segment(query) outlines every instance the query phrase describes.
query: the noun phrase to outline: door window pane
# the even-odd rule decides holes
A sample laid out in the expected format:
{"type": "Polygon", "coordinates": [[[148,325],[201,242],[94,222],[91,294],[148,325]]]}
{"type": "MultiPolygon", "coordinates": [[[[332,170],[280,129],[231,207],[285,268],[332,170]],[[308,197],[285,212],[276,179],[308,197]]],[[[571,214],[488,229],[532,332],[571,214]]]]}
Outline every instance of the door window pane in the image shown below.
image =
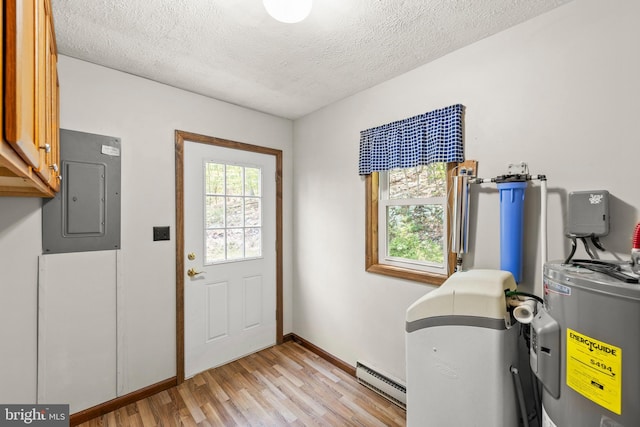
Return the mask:
{"type": "Polygon", "coordinates": [[[205,173],[205,219],[204,224],[206,264],[235,260],[262,257],[262,172],[260,168],[211,162],[207,162],[204,167],[205,173]]]}
{"type": "Polygon", "coordinates": [[[250,197],[245,199],[245,226],[250,227],[261,226],[261,198],[250,197]]]}
{"type": "Polygon", "coordinates": [[[239,166],[230,165],[226,165],[226,195],[243,195],[243,167],[239,166]]]}
{"type": "Polygon", "coordinates": [[[258,168],[250,168],[246,167],[245,170],[245,196],[261,196],[261,170],[258,168]]]}
{"type": "Polygon", "coordinates": [[[226,221],[227,227],[242,227],[244,222],[243,203],[243,198],[239,197],[227,197],[226,210],[226,221]]]}
{"type": "Polygon", "coordinates": [[[227,229],[227,259],[231,260],[234,259],[240,259],[244,258],[244,233],[243,229],[227,229]]]}
{"type": "Polygon", "coordinates": [[[207,263],[211,263],[225,260],[225,233],[224,229],[215,229],[213,230],[207,230],[206,235],[206,259],[207,263]]]}
{"type": "Polygon", "coordinates": [[[225,205],[225,198],[220,196],[209,196],[205,196],[206,206],[206,216],[205,220],[207,229],[218,228],[224,228],[224,223],[225,217],[224,213],[225,205]]]}
{"type": "Polygon", "coordinates": [[[205,186],[207,194],[224,194],[225,178],[225,169],[223,164],[211,163],[206,163],[206,184],[205,186]]]}

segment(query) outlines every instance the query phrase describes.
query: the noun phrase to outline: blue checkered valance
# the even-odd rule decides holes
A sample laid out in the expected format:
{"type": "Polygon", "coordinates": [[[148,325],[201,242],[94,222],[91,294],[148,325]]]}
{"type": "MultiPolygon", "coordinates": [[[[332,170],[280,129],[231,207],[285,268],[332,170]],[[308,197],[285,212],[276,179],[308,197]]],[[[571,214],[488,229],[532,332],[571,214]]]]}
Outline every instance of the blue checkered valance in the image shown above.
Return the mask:
{"type": "Polygon", "coordinates": [[[459,162],[464,161],[462,134],[462,117],[463,107],[461,103],[409,118],[362,131],[360,140],[359,175],[367,175],[374,171],[382,171],[397,168],[406,168],[438,162],[459,162]]]}

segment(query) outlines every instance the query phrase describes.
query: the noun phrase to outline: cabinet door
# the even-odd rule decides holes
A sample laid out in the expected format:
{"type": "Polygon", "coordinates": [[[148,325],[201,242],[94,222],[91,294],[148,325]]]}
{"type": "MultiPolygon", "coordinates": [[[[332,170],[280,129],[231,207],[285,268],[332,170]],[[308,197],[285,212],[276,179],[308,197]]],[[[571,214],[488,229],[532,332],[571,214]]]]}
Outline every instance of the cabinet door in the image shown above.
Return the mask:
{"type": "Polygon", "coordinates": [[[49,163],[54,173],[52,173],[49,182],[49,186],[56,192],[60,190],[61,173],[60,166],[60,148],[59,125],[59,84],[57,70],[57,56],[50,56],[51,72],[49,79],[52,89],[50,92],[50,102],[46,105],[49,105],[50,111],[49,117],[50,121],[47,125],[47,131],[50,132],[50,142],[51,150],[49,154],[49,163]]]}
{"type": "Polygon", "coordinates": [[[40,0],[39,5],[40,15],[39,23],[41,38],[38,45],[41,49],[38,58],[39,63],[38,72],[38,101],[37,106],[38,118],[37,145],[41,148],[40,152],[41,166],[37,174],[55,191],[59,191],[59,149],[58,96],[57,55],[50,5],[49,0],[40,0]]]}
{"type": "Polygon", "coordinates": [[[50,134],[49,141],[51,148],[50,156],[48,161],[50,166],[54,172],[49,182],[52,189],[57,192],[60,188],[60,148],[59,125],[59,83],[57,71],[57,52],[55,40],[55,35],[53,27],[53,17],[49,12],[47,45],[49,54],[48,58],[49,68],[48,79],[50,86],[48,92],[50,98],[47,103],[49,110],[48,120],[46,124],[46,129],[50,134]]]}
{"type": "Polygon", "coordinates": [[[28,164],[37,170],[41,167],[39,150],[36,144],[36,60],[37,20],[37,10],[38,6],[36,0],[5,0],[5,97],[4,114],[5,138],[28,164]]]}
{"type": "Polygon", "coordinates": [[[48,27],[50,26],[45,8],[45,0],[36,0],[36,19],[37,37],[35,49],[36,55],[35,120],[36,125],[35,130],[35,142],[37,147],[43,147],[39,152],[40,167],[36,172],[46,184],[49,182],[51,177],[50,160],[51,147],[47,137],[49,133],[46,128],[48,120],[48,102],[50,87],[48,80],[49,68],[48,27]]]}

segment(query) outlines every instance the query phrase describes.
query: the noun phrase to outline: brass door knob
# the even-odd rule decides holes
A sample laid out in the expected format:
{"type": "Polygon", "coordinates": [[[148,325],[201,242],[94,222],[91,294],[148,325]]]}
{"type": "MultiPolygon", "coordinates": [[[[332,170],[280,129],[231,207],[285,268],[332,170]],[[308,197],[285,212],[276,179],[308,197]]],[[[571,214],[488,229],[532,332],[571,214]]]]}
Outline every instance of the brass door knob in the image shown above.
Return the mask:
{"type": "Polygon", "coordinates": [[[201,271],[199,272],[194,269],[196,268],[190,268],[187,272],[188,276],[190,277],[194,277],[198,275],[204,273],[201,271]]]}

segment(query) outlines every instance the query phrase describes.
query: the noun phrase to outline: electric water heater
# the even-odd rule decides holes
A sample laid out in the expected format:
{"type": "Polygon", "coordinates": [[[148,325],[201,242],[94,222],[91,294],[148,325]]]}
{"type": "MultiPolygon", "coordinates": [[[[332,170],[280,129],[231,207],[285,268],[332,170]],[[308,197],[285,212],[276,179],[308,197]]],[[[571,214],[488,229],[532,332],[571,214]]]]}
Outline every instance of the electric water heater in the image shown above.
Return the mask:
{"type": "Polygon", "coordinates": [[[539,309],[531,324],[531,346],[530,361],[532,370],[542,382],[542,427],[625,427],[640,426],[640,285],[624,281],[625,277],[634,277],[626,265],[611,266],[611,275],[589,269],[555,262],[544,264],[544,306],[539,309]]]}

